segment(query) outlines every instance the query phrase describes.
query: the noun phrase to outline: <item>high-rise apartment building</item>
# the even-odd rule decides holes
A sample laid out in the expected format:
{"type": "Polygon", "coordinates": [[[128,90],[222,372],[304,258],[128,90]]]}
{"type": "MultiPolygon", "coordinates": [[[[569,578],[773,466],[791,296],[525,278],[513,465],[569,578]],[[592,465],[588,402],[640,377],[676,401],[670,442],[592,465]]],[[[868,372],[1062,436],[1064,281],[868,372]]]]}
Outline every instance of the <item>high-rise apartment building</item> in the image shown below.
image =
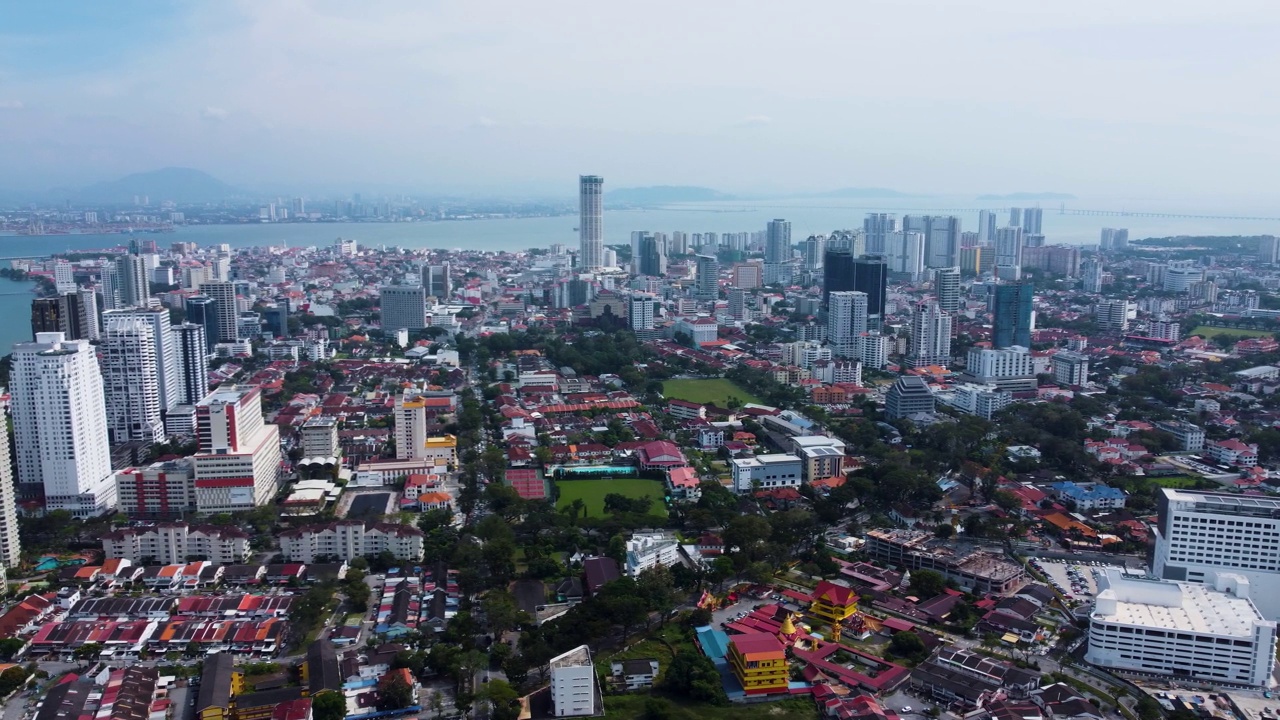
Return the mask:
{"type": "Polygon", "coordinates": [[[383,329],[391,332],[403,328],[413,331],[421,330],[426,327],[426,303],[428,294],[426,288],[420,285],[397,286],[392,284],[379,287],[381,320],[383,329]]]}
{"type": "Polygon", "coordinates": [[[1265,235],[1260,237],[1259,241],[1258,262],[1262,264],[1269,264],[1273,265],[1280,261],[1280,239],[1273,235],[1265,235]]]}
{"type": "Polygon", "coordinates": [[[1177,489],[1162,489],[1158,502],[1158,520],[1151,573],[1166,580],[1206,583],[1216,571],[1241,574],[1250,581],[1254,602],[1267,618],[1280,617],[1280,498],[1177,489]]]}
{"type": "Polygon", "coordinates": [[[1130,311],[1134,306],[1127,300],[1115,299],[1117,300],[1101,300],[1095,306],[1095,320],[1101,330],[1109,332],[1125,332],[1128,328],[1130,311]]]}
{"type": "Polygon", "coordinates": [[[77,288],[74,278],[74,269],[72,264],[66,260],[56,259],[53,264],[53,272],[56,292],[60,295],[64,295],[75,292],[77,288]]]}
{"type": "Polygon", "coordinates": [[[979,211],[978,232],[978,243],[984,245],[991,243],[994,239],[997,225],[996,216],[994,212],[986,210],[979,211]]]}
{"type": "Polygon", "coordinates": [[[166,438],[162,418],[163,407],[161,385],[158,373],[156,332],[149,321],[125,311],[108,311],[105,316],[102,351],[108,431],[113,442],[118,444],[131,441],[164,442],[166,438]]]}
{"type": "Polygon", "coordinates": [[[281,473],[281,456],[278,426],[264,422],[261,405],[261,392],[259,388],[230,385],[218,388],[196,404],[196,418],[199,452],[194,456],[196,479],[196,505],[201,513],[213,513],[247,511],[271,501],[279,489],[281,473]]]}
{"type": "Polygon", "coordinates": [[[911,367],[916,368],[932,366],[949,366],[951,359],[952,317],[940,307],[937,301],[931,298],[927,298],[915,304],[912,317],[910,347],[906,363],[911,367]]]}
{"type": "Polygon", "coordinates": [[[1069,387],[1084,386],[1087,382],[1089,363],[1089,357],[1082,353],[1067,351],[1060,351],[1051,357],[1051,368],[1055,383],[1069,387]]]}
{"type": "Polygon", "coordinates": [[[80,316],[80,330],[84,339],[95,340],[100,339],[100,315],[96,292],[91,288],[83,288],[76,291],[80,316]]]}
{"type": "Polygon", "coordinates": [[[579,226],[580,242],[579,269],[588,272],[593,272],[605,267],[603,232],[603,178],[598,176],[580,176],[580,222],[579,226]]]}
{"type": "Polygon", "coordinates": [[[934,294],[940,307],[946,312],[953,315],[959,312],[961,295],[961,274],[960,267],[936,268],[933,280],[934,294]]]}
{"type": "Polygon", "coordinates": [[[200,295],[187,297],[185,304],[187,322],[201,325],[204,329],[208,353],[212,353],[215,345],[219,342],[220,333],[217,314],[217,301],[208,296],[200,295]]]}
{"type": "Polygon", "coordinates": [[[194,405],[208,394],[208,348],[204,326],[189,322],[171,327],[178,356],[178,364],[176,376],[177,400],[179,404],[194,405]]]}
{"type": "Polygon", "coordinates": [[[868,328],[868,296],[865,292],[851,291],[837,291],[831,293],[828,300],[827,321],[827,341],[834,354],[840,357],[850,358],[859,357],[859,341],[868,328]]]}
{"type": "MultiPolygon", "coordinates": [[[[21,545],[16,508],[16,486],[10,461],[10,451],[8,433],[3,431],[0,435],[0,568],[17,568],[21,559],[21,545]]],[[[8,403],[0,401],[0,419],[4,419],[8,411],[8,403]]],[[[0,398],[5,394],[0,387],[0,398]]],[[[4,572],[0,569],[0,576],[4,576],[4,572]]]]}
{"type": "Polygon", "coordinates": [[[925,237],[922,233],[909,231],[899,231],[886,234],[886,248],[884,257],[889,271],[904,276],[907,282],[912,283],[918,282],[922,277],[925,267],[925,237]]]}
{"type": "Polygon", "coordinates": [[[1043,212],[1042,208],[1023,208],[1021,226],[1025,234],[1034,235],[1043,235],[1042,222],[1043,212]]]}
{"type": "Polygon", "coordinates": [[[1003,391],[1014,393],[1023,392],[1034,392],[1038,385],[1035,372],[1035,363],[1028,347],[1022,346],[1012,346],[1003,349],[973,348],[969,351],[963,379],[979,385],[992,385],[1003,391]]]}
{"type": "Polygon", "coordinates": [[[813,272],[823,268],[827,244],[827,240],[826,236],[820,235],[811,236],[804,241],[802,249],[804,261],[804,266],[806,271],[813,272]]]}
{"type": "Polygon", "coordinates": [[[996,229],[994,253],[994,265],[1021,269],[1022,264],[1023,233],[1021,227],[1005,227],[996,229]]]}
{"type": "Polygon", "coordinates": [[[728,301],[728,310],[730,317],[736,320],[750,320],[752,312],[751,301],[751,295],[747,289],[736,287],[732,287],[727,291],[728,301]]]}
{"type": "Polygon", "coordinates": [[[665,276],[667,269],[667,261],[665,244],[654,233],[644,232],[639,234],[636,245],[636,254],[634,266],[637,274],[646,276],[657,277],[665,276]]]}
{"type": "Polygon", "coordinates": [[[65,510],[82,519],[106,513],[115,504],[103,380],[94,350],[87,340],[68,340],[60,333],[39,333],[34,343],[17,343],[13,350],[11,392],[18,480],[24,496],[44,496],[46,511],[65,510]]]}
{"type": "Polygon", "coordinates": [[[422,268],[422,284],[426,290],[428,296],[434,297],[441,302],[446,302],[451,295],[450,263],[445,262],[437,265],[427,265],[422,268]]]}
{"type": "Polygon", "coordinates": [[[1096,256],[1088,259],[1081,263],[1082,289],[1088,293],[1101,293],[1103,285],[1103,266],[1100,260],[1096,256]]]}
{"type": "Polygon", "coordinates": [[[765,252],[765,263],[785,263],[790,261],[792,257],[791,228],[791,223],[783,219],[774,219],[767,224],[767,230],[765,252]]]}
{"type": "Polygon", "coordinates": [[[1009,224],[1010,227],[1021,227],[1022,223],[1022,208],[1012,207],[1010,209],[1009,224]]]}
{"type": "Polygon", "coordinates": [[[709,300],[716,300],[719,296],[718,278],[719,274],[719,264],[716,257],[708,255],[698,255],[696,259],[695,294],[698,299],[709,300]]]}
{"type": "Polygon", "coordinates": [[[993,317],[993,346],[997,349],[1015,346],[1030,347],[1033,318],[1034,285],[1030,283],[996,285],[994,296],[993,317]]]}
{"type": "Polygon", "coordinates": [[[958,252],[960,247],[961,223],[959,218],[952,216],[906,215],[903,219],[903,232],[919,232],[924,238],[923,258],[926,268],[949,267],[956,265],[958,252]]]}
{"type": "Polygon", "coordinates": [[[827,249],[823,264],[823,306],[828,306],[830,293],[855,290],[855,256],[850,251],[842,249],[827,249]]]}
{"type": "Polygon", "coordinates": [[[101,308],[105,309],[114,309],[121,306],[119,279],[116,263],[108,260],[99,266],[99,288],[102,298],[101,308]]]}
{"type": "MultiPolygon", "coordinates": [[[[208,281],[200,284],[199,289],[201,294],[210,298],[215,301],[212,307],[214,338],[209,341],[215,344],[222,342],[233,342],[238,339],[238,311],[235,284],[228,281],[208,281]]],[[[212,329],[207,321],[203,323],[207,333],[212,329]]]]}
{"type": "Polygon", "coordinates": [[[657,297],[649,293],[636,293],[631,297],[628,317],[632,331],[649,331],[654,329],[654,307],[657,297]]]}
{"type": "Polygon", "coordinates": [[[82,325],[85,318],[80,305],[80,293],[74,292],[53,297],[33,298],[31,313],[32,337],[41,332],[61,332],[69,339],[88,339],[82,325]]]}
{"type": "Polygon", "coordinates": [[[148,305],[150,298],[150,292],[149,271],[144,257],[132,252],[118,258],[115,263],[119,307],[142,307],[148,305]]]}
{"type": "Polygon", "coordinates": [[[868,213],[864,220],[864,230],[866,238],[866,253],[874,255],[885,254],[887,245],[887,235],[898,230],[897,215],[884,213],[868,213]]]}
{"type": "Polygon", "coordinates": [[[161,308],[135,307],[110,311],[104,314],[104,326],[109,318],[129,316],[141,319],[151,327],[155,339],[156,359],[156,374],[159,384],[159,396],[162,412],[179,403],[180,392],[178,379],[178,371],[180,362],[179,353],[173,333],[168,310],[161,308]]]}
{"type": "Polygon", "coordinates": [[[763,287],[763,277],[762,266],[758,261],[736,264],[732,270],[731,286],[747,290],[763,287]]]}

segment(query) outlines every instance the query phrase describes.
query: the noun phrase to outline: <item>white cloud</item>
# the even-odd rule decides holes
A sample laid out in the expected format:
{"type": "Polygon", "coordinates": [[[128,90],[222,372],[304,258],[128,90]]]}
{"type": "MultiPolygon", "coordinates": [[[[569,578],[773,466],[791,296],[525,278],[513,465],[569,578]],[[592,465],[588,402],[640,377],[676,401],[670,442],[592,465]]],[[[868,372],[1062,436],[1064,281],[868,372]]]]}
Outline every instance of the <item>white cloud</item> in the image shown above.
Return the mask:
{"type": "Polygon", "coordinates": [[[231,113],[225,108],[214,106],[206,106],[201,113],[202,117],[206,119],[217,120],[225,120],[231,113]]]}
{"type": "Polygon", "coordinates": [[[475,120],[474,126],[480,128],[492,128],[499,125],[498,121],[492,118],[485,116],[480,116],[475,120]]]}
{"type": "Polygon", "coordinates": [[[0,110],[22,110],[25,106],[21,100],[0,100],[0,110]]]}

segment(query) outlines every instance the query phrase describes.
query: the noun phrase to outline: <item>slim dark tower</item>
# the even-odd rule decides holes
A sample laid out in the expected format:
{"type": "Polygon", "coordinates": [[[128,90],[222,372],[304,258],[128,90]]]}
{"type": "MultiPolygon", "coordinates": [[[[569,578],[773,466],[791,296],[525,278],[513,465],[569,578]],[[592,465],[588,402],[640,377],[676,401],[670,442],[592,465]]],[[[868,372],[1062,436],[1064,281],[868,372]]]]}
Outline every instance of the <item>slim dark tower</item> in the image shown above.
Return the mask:
{"type": "Polygon", "coordinates": [[[829,296],[831,292],[854,291],[854,268],[855,258],[848,250],[827,250],[824,255],[823,276],[823,297],[822,304],[825,309],[829,303],[829,296]]]}
{"type": "Polygon", "coordinates": [[[995,286],[992,342],[994,348],[999,349],[1016,345],[1031,348],[1031,321],[1033,306],[1034,287],[1030,282],[995,286]]]}
{"type": "Polygon", "coordinates": [[[219,339],[219,330],[217,310],[217,301],[210,297],[202,295],[197,295],[187,298],[185,305],[187,322],[203,326],[205,330],[205,336],[208,352],[212,353],[219,339]]]}
{"type": "Polygon", "coordinates": [[[855,259],[851,253],[846,250],[832,250],[826,252],[824,259],[823,308],[827,307],[830,291],[857,291],[867,294],[868,325],[870,329],[878,330],[884,314],[887,284],[887,265],[879,259],[867,258],[855,259]]]}
{"type": "Polygon", "coordinates": [[[79,294],[72,293],[55,297],[35,298],[32,303],[31,319],[33,339],[38,332],[65,332],[66,340],[85,339],[86,335],[82,323],[83,318],[79,294]]]}

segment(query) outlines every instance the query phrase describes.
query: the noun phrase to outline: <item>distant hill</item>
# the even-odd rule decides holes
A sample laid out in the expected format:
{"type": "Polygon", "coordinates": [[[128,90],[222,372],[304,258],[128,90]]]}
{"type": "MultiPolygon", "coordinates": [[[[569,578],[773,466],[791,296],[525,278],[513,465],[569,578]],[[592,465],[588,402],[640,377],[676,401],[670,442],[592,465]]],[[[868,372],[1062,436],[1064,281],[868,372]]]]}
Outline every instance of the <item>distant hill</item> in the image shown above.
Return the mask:
{"type": "Polygon", "coordinates": [[[189,168],[171,167],[153,171],[133,174],[116,180],[98,183],[75,191],[75,197],[83,202],[116,203],[131,203],[135,196],[147,195],[153,205],[166,200],[181,203],[219,202],[229,198],[246,196],[245,192],[223,182],[202,171],[189,168]]]}
{"type": "Polygon", "coordinates": [[[671,203],[720,201],[737,199],[735,197],[709,188],[693,186],[648,186],[650,187],[621,188],[605,192],[605,200],[611,204],[632,205],[657,205],[671,203]]]}
{"type": "Polygon", "coordinates": [[[890,189],[873,187],[867,188],[862,188],[850,187],[806,195],[803,197],[828,198],[902,198],[913,197],[913,195],[890,189]]]}
{"type": "Polygon", "coordinates": [[[1078,199],[1077,196],[1067,193],[1047,192],[1018,192],[1007,194],[988,194],[979,196],[977,199],[987,201],[1037,201],[1060,200],[1073,200],[1078,199]]]}

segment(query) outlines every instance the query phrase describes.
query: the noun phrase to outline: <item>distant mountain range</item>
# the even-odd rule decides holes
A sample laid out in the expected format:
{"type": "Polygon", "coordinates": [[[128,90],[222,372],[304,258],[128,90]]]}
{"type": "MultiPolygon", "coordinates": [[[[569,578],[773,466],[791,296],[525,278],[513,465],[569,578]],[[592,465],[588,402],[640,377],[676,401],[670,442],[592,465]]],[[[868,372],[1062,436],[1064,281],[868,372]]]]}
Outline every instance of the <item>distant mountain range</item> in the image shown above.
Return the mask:
{"type": "Polygon", "coordinates": [[[131,203],[136,196],[147,196],[152,204],[168,201],[185,204],[217,202],[236,197],[246,197],[247,193],[223,182],[202,171],[189,168],[170,167],[154,171],[132,174],[117,180],[97,183],[71,192],[69,196],[82,202],[111,203],[131,203]]]}
{"type": "Polygon", "coordinates": [[[783,195],[772,194],[734,195],[699,186],[651,186],[649,187],[623,188],[605,192],[605,198],[608,203],[615,205],[648,206],[679,203],[726,201],[743,201],[767,199],[797,199],[820,198],[857,199],[868,198],[907,198],[916,196],[894,190],[882,188],[844,188],[821,192],[783,195]]]}
{"type": "Polygon", "coordinates": [[[1008,194],[988,194],[980,196],[976,199],[986,201],[1026,201],[1073,200],[1078,199],[1077,196],[1067,193],[1047,192],[1017,192],[1008,194]]]}

